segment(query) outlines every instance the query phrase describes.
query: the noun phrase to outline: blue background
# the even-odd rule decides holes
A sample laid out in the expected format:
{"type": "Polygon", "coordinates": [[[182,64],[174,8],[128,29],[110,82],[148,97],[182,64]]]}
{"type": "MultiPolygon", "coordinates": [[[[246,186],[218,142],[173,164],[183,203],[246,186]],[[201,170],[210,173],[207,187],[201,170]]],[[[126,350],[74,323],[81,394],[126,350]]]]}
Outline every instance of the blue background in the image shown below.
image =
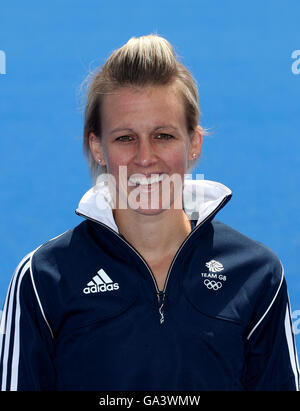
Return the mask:
{"type": "Polygon", "coordinates": [[[198,82],[202,114],[202,125],[212,133],[205,138],[202,157],[195,172],[203,173],[206,179],[219,181],[233,189],[233,199],[217,217],[253,239],[263,242],[277,253],[284,265],[292,306],[298,351],[300,344],[300,282],[298,276],[298,259],[300,255],[299,176],[300,162],[299,115],[300,75],[293,74],[291,53],[300,48],[299,24],[300,4],[299,0],[254,0],[250,1],[190,0],[140,1],[64,0],[42,1],[3,1],[0,8],[0,49],[6,53],[6,75],[0,75],[0,136],[1,170],[0,178],[1,210],[0,236],[1,240],[0,303],[2,307],[10,278],[17,264],[24,255],[49,239],[80,223],[81,219],[73,213],[80,198],[91,185],[88,168],[82,153],[82,102],[80,98],[80,85],[90,70],[103,63],[113,50],[123,45],[131,37],[156,32],[168,39],[198,82]]]}

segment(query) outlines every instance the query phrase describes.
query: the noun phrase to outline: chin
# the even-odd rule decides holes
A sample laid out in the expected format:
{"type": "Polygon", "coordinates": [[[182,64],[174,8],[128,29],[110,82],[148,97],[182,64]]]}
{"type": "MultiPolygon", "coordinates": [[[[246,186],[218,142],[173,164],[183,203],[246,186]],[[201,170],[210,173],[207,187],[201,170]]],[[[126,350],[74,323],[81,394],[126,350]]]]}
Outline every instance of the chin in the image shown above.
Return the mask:
{"type": "Polygon", "coordinates": [[[132,210],[141,215],[149,216],[153,216],[158,215],[162,213],[167,210],[162,208],[154,209],[140,208],[136,208],[138,209],[132,209],[132,210]]]}
{"type": "Polygon", "coordinates": [[[166,211],[171,209],[174,203],[169,201],[165,203],[161,202],[157,205],[156,206],[151,208],[151,204],[139,204],[138,207],[130,207],[130,204],[128,204],[128,207],[139,214],[147,216],[153,216],[158,215],[166,211]]]}

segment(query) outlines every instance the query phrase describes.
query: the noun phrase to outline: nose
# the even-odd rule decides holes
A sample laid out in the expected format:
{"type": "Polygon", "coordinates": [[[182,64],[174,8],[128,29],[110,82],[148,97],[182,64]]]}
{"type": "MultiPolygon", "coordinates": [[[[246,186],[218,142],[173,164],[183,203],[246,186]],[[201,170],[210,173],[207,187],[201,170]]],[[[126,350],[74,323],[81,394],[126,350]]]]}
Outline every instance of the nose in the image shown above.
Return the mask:
{"type": "Polygon", "coordinates": [[[147,167],[151,165],[156,162],[157,158],[154,148],[152,145],[151,141],[147,139],[143,140],[144,139],[140,139],[137,146],[137,149],[135,157],[135,163],[140,166],[145,167],[147,167]]]}

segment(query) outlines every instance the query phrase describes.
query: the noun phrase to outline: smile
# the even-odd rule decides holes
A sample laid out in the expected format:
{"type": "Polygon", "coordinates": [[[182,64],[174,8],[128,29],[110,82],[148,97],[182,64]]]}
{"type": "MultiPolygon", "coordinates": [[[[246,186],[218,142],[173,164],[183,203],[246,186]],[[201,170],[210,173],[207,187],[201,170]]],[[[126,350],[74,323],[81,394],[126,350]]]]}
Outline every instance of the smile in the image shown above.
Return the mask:
{"type": "Polygon", "coordinates": [[[141,174],[133,174],[129,179],[129,185],[132,186],[136,185],[145,186],[145,188],[154,184],[159,183],[168,175],[166,174],[151,174],[151,176],[147,177],[145,175],[141,174]]]}

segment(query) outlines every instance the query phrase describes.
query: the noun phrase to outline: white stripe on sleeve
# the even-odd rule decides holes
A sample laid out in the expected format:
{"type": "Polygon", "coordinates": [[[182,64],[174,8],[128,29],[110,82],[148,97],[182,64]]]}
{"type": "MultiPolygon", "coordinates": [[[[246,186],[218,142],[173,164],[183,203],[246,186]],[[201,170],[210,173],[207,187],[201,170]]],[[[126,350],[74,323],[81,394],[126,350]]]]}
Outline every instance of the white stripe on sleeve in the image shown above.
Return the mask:
{"type": "Polygon", "coordinates": [[[285,331],[287,342],[290,359],[291,366],[294,374],[296,390],[299,391],[299,367],[296,349],[293,335],[292,331],[291,318],[289,303],[287,305],[285,319],[285,331]]]}
{"type": "Polygon", "coordinates": [[[256,329],[263,320],[271,308],[274,302],[275,301],[281,287],[284,277],[284,270],[282,266],[282,273],[280,283],[276,292],[270,304],[265,312],[260,319],[252,329],[250,333],[248,334],[247,339],[248,340],[249,340],[251,336],[256,329]]]}
{"type": "Polygon", "coordinates": [[[14,339],[12,359],[11,376],[10,391],[16,391],[18,386],[18,370],[19,366],[20,344],[20,285],[22,281],[24,275],[30,266],[31,260],[29,260],[25,265],[22,270],[18,282],[16,296],[16,307],[15,318],[14,339]]]}
{"type": "MultiPolygon", "coordinates": [[[[1,390],[4,391],[6,390],[9,351],[11,339],[16,335],[12,336],[12,324],[14,315],[13,314],[13,308],[15,299],[17,299],[16,304],[16,310],[18,310],[19,296],[16,296],[16,290],[19,291],[19,285],[25,273],[29,269],[30,263],[30,255],[27,255],[18,265],[12,278],[9,297],[7,302],[5,304],[5,308],[2,315],[3,323],[1,320],[1,325],[2,341],[4,341],[4,347],[2,355],[1,360],[3,366],[2,375],[2,381],[1,390]]],[[[15,328],[19,328],[19,324],[15,322],[15,328]]]]}

